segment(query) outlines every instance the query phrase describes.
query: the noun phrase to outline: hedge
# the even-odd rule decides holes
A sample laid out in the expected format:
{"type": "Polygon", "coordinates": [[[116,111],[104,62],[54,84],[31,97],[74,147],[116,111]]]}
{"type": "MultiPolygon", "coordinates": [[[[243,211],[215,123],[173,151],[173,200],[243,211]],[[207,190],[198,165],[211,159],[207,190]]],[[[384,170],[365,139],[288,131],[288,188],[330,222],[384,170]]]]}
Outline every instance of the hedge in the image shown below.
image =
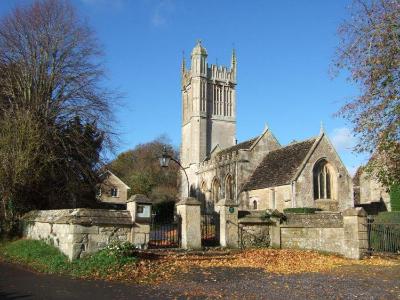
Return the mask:
{"type": "Polygon", "coordinates": [[[311,214],[317,212],[315,211],[320,211],[322,210],[318,208],[306,207],[299,207],[297,208],[286,208],[283,210],[285,214],[286,213],[309,213],[311,214]]]}
{"type": "Polygon", "coordinates": [[[374,218],[375,222],[382,223],[393,223],[400,224],[400,211],[394,211],[390,212],[381,212],[374,218]]]}
{"type": "Polygon", "coordinates": [[[392,211],[399,211],[400,213],[400,184],[393,184],[390,189],[390,199],[391,207],[392,211]]]}

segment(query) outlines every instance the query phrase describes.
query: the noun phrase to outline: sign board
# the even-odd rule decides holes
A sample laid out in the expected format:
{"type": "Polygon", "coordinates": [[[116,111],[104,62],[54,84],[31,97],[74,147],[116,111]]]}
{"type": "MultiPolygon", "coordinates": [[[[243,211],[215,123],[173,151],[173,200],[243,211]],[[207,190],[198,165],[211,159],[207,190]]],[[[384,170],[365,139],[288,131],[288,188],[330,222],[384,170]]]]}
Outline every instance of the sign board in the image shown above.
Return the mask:
{"type": "Polygon", "coordinates": [[[151,210],[151,205],[147,205],[139,204],[137,206],[137,217],[142,218],[150,218],[151,210]]]}

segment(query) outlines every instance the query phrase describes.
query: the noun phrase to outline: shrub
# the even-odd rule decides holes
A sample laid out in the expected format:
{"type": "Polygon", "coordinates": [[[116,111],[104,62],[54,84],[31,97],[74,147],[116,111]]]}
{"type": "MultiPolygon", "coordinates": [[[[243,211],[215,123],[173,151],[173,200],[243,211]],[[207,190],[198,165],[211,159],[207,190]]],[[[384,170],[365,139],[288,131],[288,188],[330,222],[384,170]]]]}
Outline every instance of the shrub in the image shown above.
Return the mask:
{"type": "Polygon", "coordinates": [[[384,223],[393,223],[400,224],[400,211],[394,211],[390,212],[381,212],[374,218],[375,222],[384,223]]]}
{"type": "Polygon", "coordinates": [[[275,209],[267,209],[261,216],[261,217],[263,220],[270,219],[272,217],[278,218],[282,220],[286,218],[285,217],[284,214],[275,209]]]}
{"type": "Polygon", "coordinates": [[[117,271],[121,267],[126,264],[131,263],[136,261],[136,257],[133,256],[133,245],[129,243],[113,243],[106,248],[99,251],[91,255],[85,257],[81,259],[75,260],[71,263],[70,274],[76,276],[87,276],[95,273],[101,276],[104,276],[113,272],[117,271]]]}
{"type": "Polygon", "coordinates": [[[315,211],[320,211],[322,210],[318,208],[306,207],[299,207],[297,208],[287,208],[283,210],[285,214],[286,213],[309,213],[311,214],[317,212],[315,211]]]}
{"type": "Polygon", "coordinates": [[[393,184],[390,189],[390,199],[391,207],[392,211],[399,211],[400,213],[400,184],[393,184]]]}

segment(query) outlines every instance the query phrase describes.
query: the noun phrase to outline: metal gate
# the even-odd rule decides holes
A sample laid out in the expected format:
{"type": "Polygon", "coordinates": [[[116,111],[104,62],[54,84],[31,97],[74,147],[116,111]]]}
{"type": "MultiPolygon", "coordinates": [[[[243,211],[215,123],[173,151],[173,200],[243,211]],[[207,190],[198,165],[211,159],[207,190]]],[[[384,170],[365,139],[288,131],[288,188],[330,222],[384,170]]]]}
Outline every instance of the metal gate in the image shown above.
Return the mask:
{"type": "Polygon", "coordinates": [[[167,223],[162,223],[156,222],[153,216],[150,229],[149,248],[179,248],[181,243],[181,216],[176,215],[173,222],[167,223]]]}
{"type": "Polygon", "coordinates": [[[373,217],[369,216],[367,220],[368,247],[368,254],[377,253],[400,253],[400,223],[387,223],[375,221],[373,217]]]}
{"type": "Polygon", "coordinates": [[[202,246],[208,247],[219,246],[219,233],[220,225],[219,214],[215,212],[209,212],[207,213],[203,213],[201,216],[201,234],[202,246]]]}

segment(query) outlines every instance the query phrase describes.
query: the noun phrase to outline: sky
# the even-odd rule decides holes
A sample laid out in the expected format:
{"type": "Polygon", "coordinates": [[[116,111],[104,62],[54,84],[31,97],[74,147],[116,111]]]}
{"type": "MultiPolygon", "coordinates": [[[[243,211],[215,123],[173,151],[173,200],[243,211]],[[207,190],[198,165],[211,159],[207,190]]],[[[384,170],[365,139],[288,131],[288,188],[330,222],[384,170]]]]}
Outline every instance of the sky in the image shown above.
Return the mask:
{"type": "MultiPolygon", "coordinates": [[[[365,162],[366,157],[351,151],[356,141],[351,132],[351,124],[333,115],[347,101],[358,93],[358,88],[348,81],[345,73],[333,78],[329,72],[338,42],[337,28],[348,15],[349,0],[322,1],[318,0],[262,0],[258,1],[220,0],[199,1],[185,0],[71,0],[81,17],[86,19],[95,32],[105,51],[105,63],[108,81],[104,84],[113,89],[118,89],[124,96],[121,103],[114,108],[116,119],[116,131],[120,134],[116,154],[166,134],[175,146],[179,147],[181,139],[181,111],[180,68],[183,52],[189,62],[191,51],[199,38],[208,53],[208,62],[229,65],[233,46],[236,50],[238,67],[237,84],[237,138],[239,142],[260,135],[267,124],[282,145],[319,135],[321,123],[350,173],[354,174],[357,167],[365,162]]],[[[8,13],[17,5],[29,5],[32,0],[0,0],[0,17],[8,13]]]]}

